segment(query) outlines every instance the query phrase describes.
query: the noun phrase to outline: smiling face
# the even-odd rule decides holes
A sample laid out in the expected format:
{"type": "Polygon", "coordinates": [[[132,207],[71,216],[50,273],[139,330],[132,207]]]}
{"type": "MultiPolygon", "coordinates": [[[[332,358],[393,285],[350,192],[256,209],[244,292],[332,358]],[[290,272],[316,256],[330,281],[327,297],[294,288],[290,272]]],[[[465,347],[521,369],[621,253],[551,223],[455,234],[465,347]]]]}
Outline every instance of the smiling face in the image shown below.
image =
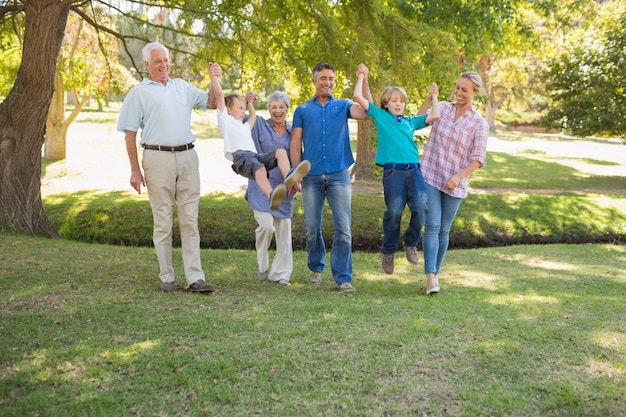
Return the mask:
{"type": "Polygon", "coordinates": [[[330,69],[322,69],[316,73],[312,79],[313,83],[315,87],[315,93],[316,97],[328,98],[332,94],[332,90],[335,85],[335,72],[330,69]]]}
{"type": "Polygon", "coordinates": [[[460,77],[457,83],[455,93],[455,98],[457,105],[464,107],[472,104],[474,98],[478,93],[477,89],[474,83],[468,78],[460,77]]]}
{"type": "Polygon", "coordinates": [[[285,123],[287,114],[288,112],[288,108],[284,101],[280,100],[277,100],[270,103],[268,109],[272,122],[276,125],[281,125],[285,123]]]}
{"type": "Polygon", "coordinates": [[[150,80],[161,83],[165,85],[169,76],[170,66],[169,55],[167,51],[161,50],[152,50],[150,53],[150,59],[144,62],[148,71],[150,80]]]}

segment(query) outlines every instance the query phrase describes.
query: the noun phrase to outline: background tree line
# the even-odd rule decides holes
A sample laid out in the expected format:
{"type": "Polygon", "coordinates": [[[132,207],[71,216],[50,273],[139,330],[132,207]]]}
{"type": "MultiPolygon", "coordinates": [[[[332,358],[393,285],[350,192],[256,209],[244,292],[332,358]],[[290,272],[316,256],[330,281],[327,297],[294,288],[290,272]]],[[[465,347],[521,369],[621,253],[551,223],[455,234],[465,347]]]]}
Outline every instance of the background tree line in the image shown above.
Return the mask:
{"type": "MultiPolygon", "coordinates": [[[[339,69],[335,94],[351,97],[355,68],[361,61],[369,65],[371,88],[375,98],[388,85],[400,85],[407,90],[415,110],[424,99],[429,83],[438,82],[443,99],[451,99],[455,80],[462,70],[476,70],[481,74],[485,87],[481,104],[492,129],[497,127],[496,113],[532,115],[530,120],[581,135],[624,136],[626,72],[624,30],[626,19],[624,1],[550,0],[531,2],[517,0],[453,1],[312,0],[244,1],[183,0],[179,1],[122,1],[0,0],[0,95],[5,97],[0,106],[0,225],[27,233],[55,236],[41,204],[40,183],[42,144],[48,159],[64,159],[66,129],[90,96],[103,104],[113,95],[119,97],[144,74],[139,50],[147,42],[158,39],[170,48],[173,64],[172,75],[184,78],[203,88],[208,88],[207,63],[215,60],[223,66],[226,84],[235,90],[269,92],[279,88],[291,94],[294,105],[311,97],[310,68],[320,61],[329,61],[339,69]],[[75,106],[68,116],[65,111],[65,95],[69,93],[75,106]]],[[[360,122],[354,173],[357,179],[372,178],[376,136],[372,123],[360,122]]]]}

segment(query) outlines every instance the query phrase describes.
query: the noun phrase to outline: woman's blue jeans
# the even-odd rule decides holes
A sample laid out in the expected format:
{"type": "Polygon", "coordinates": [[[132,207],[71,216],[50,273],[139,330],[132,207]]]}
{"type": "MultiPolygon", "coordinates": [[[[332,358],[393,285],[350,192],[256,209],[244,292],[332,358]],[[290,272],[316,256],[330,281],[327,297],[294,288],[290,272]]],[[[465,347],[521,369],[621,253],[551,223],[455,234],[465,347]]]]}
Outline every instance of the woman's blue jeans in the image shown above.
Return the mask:
{"type": "Polygon", "coordinates": [[[426,219],[424,233],[422,242],[424,261],[425,274],[439,274],[443,261],[449,245],[449,234],[452,223],[461,204],[462,199],[453,197],[426,183],[427,196],[428,198],[428,213],[426,219]]]}
{"type": "Polygon", "coordinates": [[[302,193],[304,212],[304,218],[308,257],[308,267],[311,272],[322,272],[325,267],[325,259],[326,249],[322,231],[322,219],[325,201],[327,199],[333,218],[333,228],[334,236],[331,249],[331,267],[334,280],[337,284],[348,283],[352,282],[352,246],[351,223],[351,186],[348,170],[333,173],[320,175],[308,175],[302,179],[302,193]]]}
{"type": "Polygon", "coordinates": [[[382,254],[392,254],[396,252],[399,244],[402,215],[407,204],[411,212],[409,224],[404,236],[404,246],[417,246],[418,242],[422,235],[422,228],[426,219],[426,215],[428,210],[427,203],[426,185],[419,167],[405,169],[390,168],[383,171],[383,184],[385,201],[387,208],[383,217],[383,229],[384,233],[381,250],[382,254]]]}

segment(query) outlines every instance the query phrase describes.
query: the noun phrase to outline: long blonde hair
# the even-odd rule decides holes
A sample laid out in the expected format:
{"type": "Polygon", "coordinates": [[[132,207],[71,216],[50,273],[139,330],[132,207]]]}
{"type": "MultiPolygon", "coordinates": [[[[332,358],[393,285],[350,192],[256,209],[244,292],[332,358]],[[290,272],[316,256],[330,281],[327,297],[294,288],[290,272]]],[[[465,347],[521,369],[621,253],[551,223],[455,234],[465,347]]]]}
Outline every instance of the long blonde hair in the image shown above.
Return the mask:
{"type": "Polygon", "coordinates": [[[482,88],[482,79],[478,73],[472,71],[468,71],[460,74],[460,77],[463,78],[469,79],[474,85],[474,91],[478,93],[479,93],[481,88],[482,88]]]}

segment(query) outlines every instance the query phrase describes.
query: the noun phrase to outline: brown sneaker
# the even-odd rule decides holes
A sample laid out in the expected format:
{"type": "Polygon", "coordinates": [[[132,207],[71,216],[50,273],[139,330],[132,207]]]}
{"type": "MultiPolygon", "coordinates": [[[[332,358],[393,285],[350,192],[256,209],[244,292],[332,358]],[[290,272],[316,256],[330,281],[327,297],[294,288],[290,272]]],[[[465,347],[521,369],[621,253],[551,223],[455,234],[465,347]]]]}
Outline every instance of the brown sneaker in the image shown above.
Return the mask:
{"type": "Polygon", "coordinates": [[[177,285],[176,285],[175,281],[170,281],[172,282],[162,282],[161,285],[161,289],[164,293],[177,291],[178,289],[177,285]]]}
{"type": "Polygon", "coordinates": [[[382,267],[385,273],[388,274],[392,274],[394,270],[394,253],[388,254],[381,253],[382,265],[382,267]]]}
{"type": "Polygon", "coordinates": [[[409,263],[416,265],[419,263],[419,257],[417,251],[417,247],[415,246],[407,246],[405,250],[406,252],[406,258],[409,263]]]}
{"type": "Polygon", "coordinates": [[[188,291],[192,292],[207,293],[213,292],[213,289],[211,285],[206,283],[204,280],[199,280],[194,283],[190,285],[189,284],[188,291]]]}

